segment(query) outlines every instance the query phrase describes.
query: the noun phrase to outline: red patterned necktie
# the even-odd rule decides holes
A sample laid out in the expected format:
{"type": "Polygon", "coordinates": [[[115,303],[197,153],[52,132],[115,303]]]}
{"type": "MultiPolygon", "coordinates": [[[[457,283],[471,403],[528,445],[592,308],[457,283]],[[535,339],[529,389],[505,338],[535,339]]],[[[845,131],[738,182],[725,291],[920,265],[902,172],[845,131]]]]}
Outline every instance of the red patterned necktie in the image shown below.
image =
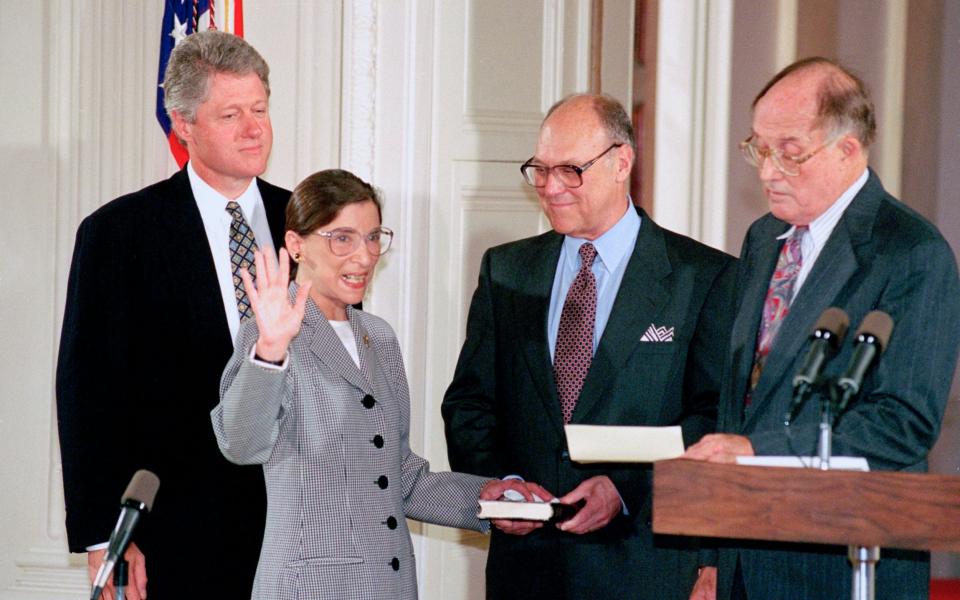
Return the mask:
{"type": "Polygon", "coordinates": [[[248,297],[243,285],[240,275],[240,269],[245,268],[249,271],[251,278],[255,280],[256,274],[254,259],[254,251],[258,249],[253,231],[249,226],[238,203],[234,201],[229,201],[225,209],[231,216],[229,247],[233,281],[237,306],[241,321],[253,316],[248,297]]]}
{"type": "Polygon", "coordinates": [[[793,294],[794,285],[802,266],[801,242],[803,235],[807,230],[806,226],[796,227],[796,229],[783,245],[772,277],[768,289],[763,308],[761,324],[758,333],[754,361],[750,381],[750,387],[745,399],[745,404],[750,405],[752,392],[756,387],[767,358],[780,326],[788,313],[793,294]]]}
{"type": "Polygon", "coordinates": [[[597,297],[596,280],[591,269],[597,253],[596,248],[590,243],[584,243],[580,248],[581,266],[568,291],[562,310],[556,343],[554,362],[554,370],[564,423],[569,423],[571,418],[592,360],[597,297]]]}

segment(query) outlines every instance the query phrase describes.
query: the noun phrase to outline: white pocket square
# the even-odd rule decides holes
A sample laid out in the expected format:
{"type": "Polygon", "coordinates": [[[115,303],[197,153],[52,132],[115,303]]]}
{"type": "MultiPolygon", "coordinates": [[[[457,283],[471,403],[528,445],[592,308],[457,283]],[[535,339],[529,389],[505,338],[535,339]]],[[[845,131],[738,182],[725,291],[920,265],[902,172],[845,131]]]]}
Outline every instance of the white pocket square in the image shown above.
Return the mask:
{"type": "Polygon", "coordinates": [[[639,340],[642,342],[672,342],[674,334],[674,327],[658,326],[651,324],[639,340]]]}

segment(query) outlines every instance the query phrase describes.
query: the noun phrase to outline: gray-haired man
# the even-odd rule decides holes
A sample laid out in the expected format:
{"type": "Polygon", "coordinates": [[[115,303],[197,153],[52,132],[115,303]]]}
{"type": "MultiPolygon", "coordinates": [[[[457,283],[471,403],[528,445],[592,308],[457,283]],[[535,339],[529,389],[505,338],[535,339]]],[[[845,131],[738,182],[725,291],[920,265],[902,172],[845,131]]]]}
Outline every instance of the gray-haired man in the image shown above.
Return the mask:
{"type": "Polygon", "coordinates": [[[234,272],[257,247],[282,244],[285,206],[290,193],[256,178],[265,170],[272,144],[267,63],[248,43],[230,34],[210,30],[187,37],[172,53],[165,76],[166,107],[176,134],[191,155],[188,165],[170,178],[110,202],[86,218],[78,230],[69,283],[57,375],[57,401],[70,551],[87,552],[91,577],[103,560],[105,543],[118,515],[118,499],[135,469],[154,470],[162,484],[151,514],[139,527],[127,555],[132,567],[128,598],[152,597],[249,598],[264,529],[265,495],[261,469],[231,465],[221,456],[209,425],[209,411],[217,404],[219,378],[232,350],[232,340],[247,310],[245,292],[234,272]]]}

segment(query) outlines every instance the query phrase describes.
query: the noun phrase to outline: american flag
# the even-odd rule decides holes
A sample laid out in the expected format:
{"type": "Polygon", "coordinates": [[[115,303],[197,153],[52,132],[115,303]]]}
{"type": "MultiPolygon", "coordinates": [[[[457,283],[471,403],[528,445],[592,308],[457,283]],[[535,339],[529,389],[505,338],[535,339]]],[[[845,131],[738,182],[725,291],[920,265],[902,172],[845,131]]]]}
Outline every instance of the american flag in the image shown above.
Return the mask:
{"type": "Polygon", "coordinates": [[[172,153],[178,165],[182,168],[189,158],[186,149],[177,140],[164,107],[164,96],[163,81],[166,68],[171,52],[180,41],[192,33],[209,29],[218,29],[243,37],[243,13],[242,0],[165,0],[165,7],[162,24],[160,46],[156,112],[157,119],[168,141],[172,153]]]}

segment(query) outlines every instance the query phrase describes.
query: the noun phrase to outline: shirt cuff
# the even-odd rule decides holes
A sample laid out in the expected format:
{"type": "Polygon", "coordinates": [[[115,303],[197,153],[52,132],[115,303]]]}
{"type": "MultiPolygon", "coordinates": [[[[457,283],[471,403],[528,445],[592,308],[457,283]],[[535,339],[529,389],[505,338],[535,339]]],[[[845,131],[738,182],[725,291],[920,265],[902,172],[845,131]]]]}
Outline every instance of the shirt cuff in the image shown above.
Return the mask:
{"type": "Polygon", "coordinates": [[[255,365],[268,370],[277,371],[285,371],[289,363],[289,352],[286,353],[281,364],[277,364],[267,361],[261,359],[256,356],[256,344],[254,344],[248,356],[249,360],[255,365]]]}
{"type": "Polygon", "coordinates": [[[108,548],[110,542],[105,542],[101,543],[88,546],[84,549],[88,552],[91,552],[108,548]]]}

